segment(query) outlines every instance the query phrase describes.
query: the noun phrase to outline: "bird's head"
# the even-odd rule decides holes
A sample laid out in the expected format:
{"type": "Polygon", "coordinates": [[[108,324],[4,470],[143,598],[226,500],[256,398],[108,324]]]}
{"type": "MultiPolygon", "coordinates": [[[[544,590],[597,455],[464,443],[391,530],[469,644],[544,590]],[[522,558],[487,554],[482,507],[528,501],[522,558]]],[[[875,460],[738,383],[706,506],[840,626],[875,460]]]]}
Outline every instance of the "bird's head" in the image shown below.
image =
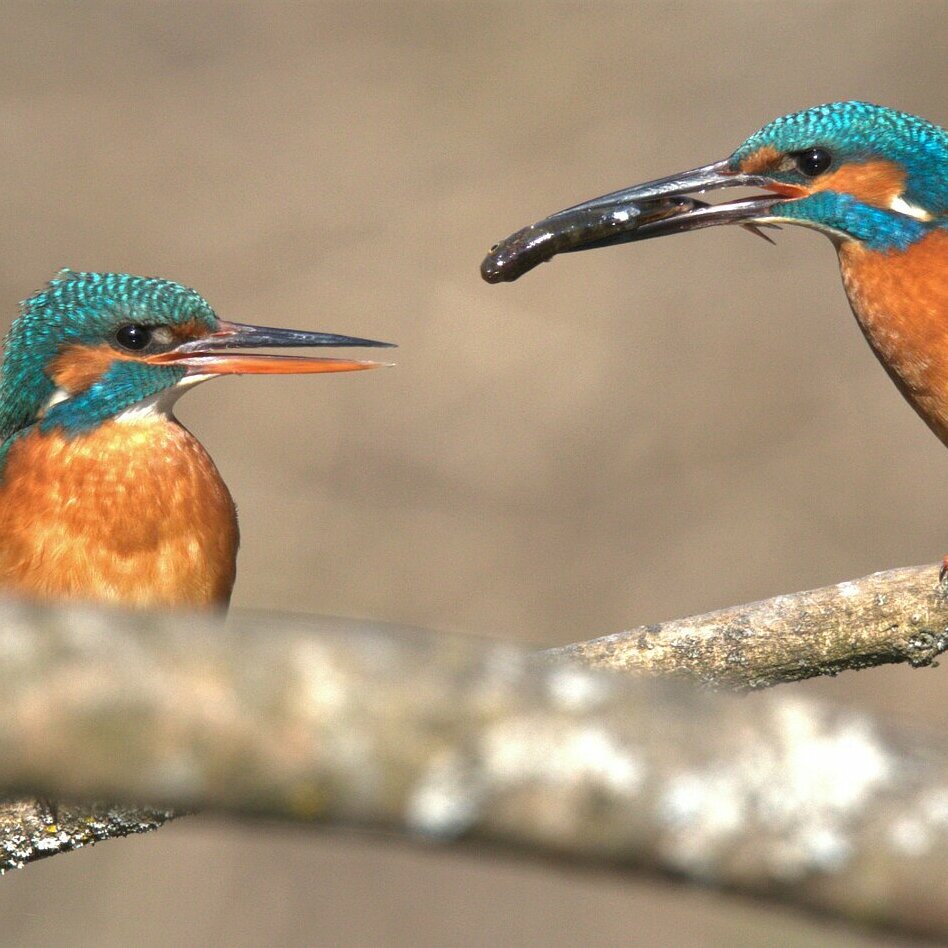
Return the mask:
{"type": "Polygon", "coordinates": [[[489,283],[513,279],[557,253],[588,249],[689,231],[719,224],[740,224],[754,228],[782,223],[804,225],[825,233],[838,243],[854,240],[880,251],[904,250],[935,226],[943,226],[948,207],[948,132],[919,117],[872,104],[852,101],[823,105],[776,119],[751,136],[728,158],[682,173],[611,193],[556,213],[495,246],[481,268],[489,283]],[[763,188],[767,193],[712,206],[694,195],[729,187],[763,188]]]}
{"type": "Polygon", "coordinates": [[[269,328],[222,321],[199,293],[171,281],[120,274],[62,271],[44,289],[24,301],[6,339],[0,395],[0,438],[5,438],[38,421],[44,429],[59,427],[70,433],[85,430],[140,405],[167,408],[184,389],[211,377],[228,374],[294,373],[349,371],[374,367],[379,363],[250,353],[240,350],[265,347],[384,346],[388,344],[333,334],[269,328]]]}

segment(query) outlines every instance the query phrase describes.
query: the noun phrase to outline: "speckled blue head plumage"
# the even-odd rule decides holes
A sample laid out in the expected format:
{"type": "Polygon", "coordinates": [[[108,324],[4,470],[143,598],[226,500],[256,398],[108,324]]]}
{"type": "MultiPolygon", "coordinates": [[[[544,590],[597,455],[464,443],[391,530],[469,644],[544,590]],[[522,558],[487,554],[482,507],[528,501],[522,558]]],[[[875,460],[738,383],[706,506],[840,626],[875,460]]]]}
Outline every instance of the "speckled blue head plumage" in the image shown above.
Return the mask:
{"type": "MultiPolygon", "coordinates": [[[[76,272],[62,269],[47,286],[21,303],[21,312],[6,337],[0,393],[0,439],[5,439],[34,422],[56,389],[45,371],[64,345],[100,345],[107,342],[120,326],[130,323],[177,325],[195,322],[213,331],[219,322],[212,308],[196,291],[171,281],[116,273],[76,272]]],[[[179,367],[119,363],[90,391],[91,399],[60,405],[53,421],[71,429],[100,414],[108,414],[177,382],[185,371],[179,367]]]]}
{"type": "MultiPolygon", "coordinates": [[[[770,147],[781,153],[797,152],[814,147],[823,147],[833,155],[834,166],[882,159],[896,163],[906,174],[905,200],[939,217],[948,213],[948,133],[941,127],[920,117],[886,107],[859,101],[845,101],[818,106],[784,116],[769,123],[745,141],[729,159],[732,168],[737,169],[742,162],[762,148],[770,147]]],[[[801,177],[795,172],[777,170],[772,176],[792,183],[801,177]]]]}

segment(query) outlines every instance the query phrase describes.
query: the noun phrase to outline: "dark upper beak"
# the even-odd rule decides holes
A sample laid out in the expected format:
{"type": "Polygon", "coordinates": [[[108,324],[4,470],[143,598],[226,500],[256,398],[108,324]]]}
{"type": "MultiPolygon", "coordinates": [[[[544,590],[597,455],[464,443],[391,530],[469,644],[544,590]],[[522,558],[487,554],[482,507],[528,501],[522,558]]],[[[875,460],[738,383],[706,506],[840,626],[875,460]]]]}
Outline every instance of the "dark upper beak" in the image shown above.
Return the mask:
{"type": "Polygon", "coordinates": [[[261,354],[226,351],[259,348],[288,348],[338,346],[343,347],[391,347],[395,344],[336,334],[283,329],[220,321],[217,332],[185,342],[166,352],[147,357],[148,361],[161,364],[170,363],[187,366],[190,374],[286,374],[354,371],[378,367],[384,363],[341,359],[261,354]]]}
{"type": "Polygon", "coordinates": [[[513,234],[493,247],[481,265],[481,275],[489,283],[512,281],[555,255],[640,240],[722,224],[752,224],[765,218],[774,203],[786,197],[778,194],[770,194],[714,205],[696,199],[693,195],[728,187],[771,187],[770,178],[732,171],[726,159],[690,171],[610,193],[558,212],[513,234]]]}
{"type": "Polygon", "coordinates": [[[232,322],[220,321],[218,331],[208,336],[188,342],[176,348],[178,352],[190,352],[238,348],[286,348],[331,346],[336,347],[392,347],[396,344],[330,333],[283,329],[232,322]]]}

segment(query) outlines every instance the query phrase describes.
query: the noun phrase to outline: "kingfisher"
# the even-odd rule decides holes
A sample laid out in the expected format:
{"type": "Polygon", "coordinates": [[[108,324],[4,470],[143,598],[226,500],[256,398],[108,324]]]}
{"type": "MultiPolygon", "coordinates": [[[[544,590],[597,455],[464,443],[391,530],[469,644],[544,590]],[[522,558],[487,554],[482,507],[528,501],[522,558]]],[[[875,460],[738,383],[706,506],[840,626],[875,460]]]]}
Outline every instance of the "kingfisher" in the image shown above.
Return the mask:
{"type": "Polygon", "coordinates": [[[173,405],[182,392],[214,377],[237,374],[345,372],[377,367],[376,362],[245,352],[249,349],[275,347],[386,346],[390,344],[350,336],[274,328],[224,321],[195,290],[167,280],[125,274],[63,271],[24,303],[6,338],[0,383],[0,588],[30,597],[113,603],[132,608],[158,607],[225,609],[234,584],[239,536],[235,504],[214,463],[199,441],[174,418],[173,405]]]}
{"type": "Polygon", "coordinates": [[[724,224],[739,224],[759,232],[762,227],[796,224],[825,234],[835,246],[849,303],[863,334],[898,389],[941,441],[948,446],[948,132],[921,117],[863,101],[840,101],[779,117],[753,134],[727,158],[679,174],[616,191],[560,211],[496,244],[481,266],[482,276],[489,282],[509,281],[556,254],[636,241],[724,224]],[[695,195],[730,187],[763,188],[766,193],[710,205],[695,195]]]}

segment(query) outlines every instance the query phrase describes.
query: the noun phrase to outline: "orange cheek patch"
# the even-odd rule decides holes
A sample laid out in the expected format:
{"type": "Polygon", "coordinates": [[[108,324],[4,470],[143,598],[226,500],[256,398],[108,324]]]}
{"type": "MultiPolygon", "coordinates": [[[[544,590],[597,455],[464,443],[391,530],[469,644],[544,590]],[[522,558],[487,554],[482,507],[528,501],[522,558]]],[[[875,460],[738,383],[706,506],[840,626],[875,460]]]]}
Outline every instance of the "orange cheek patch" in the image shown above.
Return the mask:
{"type": "Polygon", "coordinates": [[[834,172],[814,179],[811,192],[826,191],[849,194],[866,204],[888,209],[893,199],[900,196],[905,190],[906,176],[904,170],[892,162],[881,160],[845,165],[834,172]]]}
{"type": "Polygon", "coordinates": [[[771,146],[764,146],[741,161],[740,170],[745,173],[752,174],[762,174],[775,169],[782,159],[781,153],[771,146]]]}
{"type": "Polygon", "coordinates": [[[47,374],[57,387],[71,394],[86,390],[106,373],[114,361],[124,358],[108,345],[93,347],[73,345],[64,347],[50,364],[47,374]]]}
{"type": "Polygon", "coordinates": [[[195,320],[190,321],[176,325],[171,328],[175,338],[181,340],[186,341],[201,338],[208,335],[212,332],[205,323],[195,320]]]}
{"type": "MultiPolygon", "coordinates": [[[[904,192],[906,180],[905,171],[895,163],[883,160],[848,164],[831,173],[820,176],[805,185],[795,185],[778,183],[768,184],[768,189],[792,198],[796,198],[823,191],[851,194],[863,203],[888,209],[892,201],[904,192]]],[[[741,162],[740,171],[750,174],[765,174],[777,170],[784,159],[783,155],[771,146],[764,146],[741,162]]]]}

